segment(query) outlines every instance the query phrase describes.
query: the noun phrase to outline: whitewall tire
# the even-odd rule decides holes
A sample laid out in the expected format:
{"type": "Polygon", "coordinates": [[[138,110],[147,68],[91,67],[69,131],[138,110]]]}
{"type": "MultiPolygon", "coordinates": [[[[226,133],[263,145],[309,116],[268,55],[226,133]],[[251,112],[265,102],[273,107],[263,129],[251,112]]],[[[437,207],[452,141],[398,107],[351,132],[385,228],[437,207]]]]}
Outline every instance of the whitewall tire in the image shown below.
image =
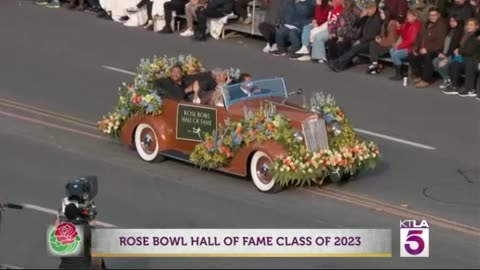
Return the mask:
{"type": "Polygon", "coordinates": [[[282,190],[282,188],[279,184],[275,182],[275,178],[271,175],[270,170],[271,166],[273,166],[271,158],[267,154],[262,151],[256,151],[252,157],[250,164],[250,174],[254,184],[259,191],[270,193],[274,193],[278,192],[282,190]]]}
{"type": "Polygon", "coordinates": [[[159,142],[156,134],[153,128],[148,124],[143,123],[138,125],[135,131],[134,140],[136,150],[141,159],[148,162],[160,161],[165,158],[159,154],[159,142]]]}

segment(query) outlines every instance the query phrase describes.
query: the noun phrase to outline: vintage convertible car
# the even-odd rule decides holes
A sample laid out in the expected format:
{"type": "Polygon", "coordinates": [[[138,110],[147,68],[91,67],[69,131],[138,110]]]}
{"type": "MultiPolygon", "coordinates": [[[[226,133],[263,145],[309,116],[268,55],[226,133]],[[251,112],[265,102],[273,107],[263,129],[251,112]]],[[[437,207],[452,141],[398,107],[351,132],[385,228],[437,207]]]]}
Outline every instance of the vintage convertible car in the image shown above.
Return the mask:
{"type": "MultiPolygon", "coordinates": [[[[268,102],[275,104],[277,111],[283,115],[290,121],[290,125],[297,130],[294,134],[295,139],[304,142],[308,150],[315,152],[329,147],[325,121],[317,114],[288,102],[289,95],[283,78],[273,78],[271,79],[259,80],[248,83],[230,85],[223,87],[224,106],[216,106],[200,105],[181,100],[175,100],[165,97],[163,101],[162,114],[157,116],[147,115],[138,115],[128,118],[121,130],[120,139],[123,144],[134,146],[139,156],[145,161],[151,162],[171,158],[191,162],[189,156],[195,148],[202,140],[202,133],[215,130],[228,119],[235,120],[244,118],[246,109],[258,109],[261,103],[268,102]]],[[[235,154],[227,165],[216,170],[244,177],[250,176],[257,188],[263,192],[275,192],[281,189],[270,172],[272,161],[288,154],[284,146],[275,140],[269,140],[262,143],[253,143],[242,147],[235,154]]]]}

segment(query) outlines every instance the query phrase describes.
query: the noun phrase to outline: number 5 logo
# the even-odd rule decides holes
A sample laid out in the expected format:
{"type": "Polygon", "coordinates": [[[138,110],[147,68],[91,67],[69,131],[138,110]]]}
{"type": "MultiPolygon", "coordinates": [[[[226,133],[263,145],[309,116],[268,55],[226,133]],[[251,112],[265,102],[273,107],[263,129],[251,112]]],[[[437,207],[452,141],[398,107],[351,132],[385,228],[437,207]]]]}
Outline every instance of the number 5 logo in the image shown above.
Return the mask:
{"type": "Polygon", "coordinates": [[[405,249],[409,254],[413,255],[417,255],[423,252],[425,248],[425,243],[422,237],[421,236],[423,232],[422,230],[409,230],[407,237],[405,241],[406,242],[404,245],[405,249]],[[416,243],[417,247],[418,248],[412,248],[412,243],[416,243]]]}

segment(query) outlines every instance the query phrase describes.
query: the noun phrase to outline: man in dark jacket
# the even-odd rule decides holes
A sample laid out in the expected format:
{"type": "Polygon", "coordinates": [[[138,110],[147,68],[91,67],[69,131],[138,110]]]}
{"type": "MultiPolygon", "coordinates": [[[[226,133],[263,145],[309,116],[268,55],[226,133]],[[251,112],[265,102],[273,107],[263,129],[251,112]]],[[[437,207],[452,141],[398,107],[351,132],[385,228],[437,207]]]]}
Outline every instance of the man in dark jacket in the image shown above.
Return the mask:
{"type": "Polygon", "coordinates": [[[180,101],[185,99],[191,101],[193,97],[193,86],[195,82],[197,82],[201,91],[206,92],[210,90],[215,89],[216,83],[213,79],[211,72],[204,72],[186,76],[183,76],[183,71],[181,65],[174,65],[170,70],[170,74],[169,78],[163,78],[155,81],[154,86],[156,90],[160,95],[168,97],[172,99],[180,101]]]}
{"type": "Polygon", "coordinates": [[[329,67],[336,72],[341,71],[347,68],[351,62],[354,57],[361,53],[368,53],[369,46],[371,41],[375,40],[375,37],[380,33],[382,21],[375,1],[370,1],[366,3],[364,13],[360,23],[363,23],[362,32],[359,40],[356,41],[351,49],[344,54],[339,57],[336,61],[329,63],[329,67]]]}
{"type": "Polygon", "coordinates": [[[173,30],[171,26],[172,25],[173,13],[174,12],[177,14],[185,14],[185,5],[190,1],[186,0],[172,0],[164,3],[165,25],[165,26],[160,32],[160,33],[169,34],[173,33],[173,30]]]}
{"type": "Polygon", "coordinates": [[[314,14],[315,4],[315,0],[292,0],[286,5],[285,18],[285,23],[278,28],[275,34],[276,38],[276,42],[278,50],[272,53],[276,56],[281,56],[286,54],[287,50],[287,42],[289,42],[291,46],[291,50],[292,54],[297,51],[301,48],[301,36],[302,30],[304,26],[311,22],[314,14]]]}
{"type": "Polygon", "coordinates": [[[441,15],[440,11],[436,8],[430,8],[428,15],[429,20],[417,36],[413,51],[408,56],[408,61],[412,71],[412,75],[416,77],[415,82],[417,88],[424,88],[429,86],[434,80],[434,70],[433,61],[439,54],[443,50],[444,42],[448,30],[447,25],[441,15]]]}
{"type": "Polygon", "coordinates": [[[265,39],[267,41],[267,45],[264,47],[263,52],[268,53],[273,52],[277,50],[276,40],[275,34],[278,27],[282,24],[284,17],[282,13],[285,9],[284,6],[291,0],[263,0],[263,5],[266,9],[265,20],[259,24],[258,28],[262,35],[265,39]]]}
{"type": "Polygon", "coordinates": [[[470,18],[474,16],[474,11],[470,3],[465,0],[455,0],[455,5],[449,8],[447,13],[449,18],[450,17],[455,16],[457,17],[464,22],[465,22],[470,18]]]}
{"type": "Polygon", "coordinates": [[[206,39],[207,23],[207,19],[211,18],[215,18],[215,19],[224,17],[233,12],[233,0],[209,0],[206,4],[198,9],[196,14],[197,16],[197,27],[195,31],[194,39],[201,41],[207,40],[206,39]]]}

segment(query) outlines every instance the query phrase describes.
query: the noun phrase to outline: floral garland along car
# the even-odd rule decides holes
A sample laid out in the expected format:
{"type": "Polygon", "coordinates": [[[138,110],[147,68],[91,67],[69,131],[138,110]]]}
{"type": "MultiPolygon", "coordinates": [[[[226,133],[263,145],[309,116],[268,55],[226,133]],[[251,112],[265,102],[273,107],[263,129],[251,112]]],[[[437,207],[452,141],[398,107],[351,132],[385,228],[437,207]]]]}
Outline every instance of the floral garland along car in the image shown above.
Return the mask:
{"type": "MultiPolygon", "coordinates": [[[[266,102],[261,104],[257,112],[245,108],[245,114],[243,119],[235,121],[226,120],[224,125],[219,125],[218,129],[204,135],[201,142],[196,145],[189,157],[190,161],[200,167],[214,169],[227,166],[240,147],[254,143],[262,143],[272,139],[284,145],[288,152],[286,156],[273,160],[270,170],[278,186],[321,184],[326,177],[336,181],[348,175],[353,175],[361,170],[375,167],[379,154],[378,148],[373,142],[367,143],[357,137],[351,125],[341,109],[330,95],[326,97],[321,93],[316,93],[311,100],[311,111],[316,113],[324,119],[327,127],[329,150],[321,150],[317,152],[310,152],[284,115],[278,113],[274,104],[266,102]]],[[[133,84],[123,83],[119,89],[119,101],[114,112],[110,113],[98,122],[98,127],[103,133],[118,139],[123,126],[126,121],[134,116],[143,115],[162,115],[163,99],[153,90],[153,83],[155,79],[167,77],[172,66],[176,64],[181,65],[185,75],[189,75],[205,71],[200,61],[189,54],[188,56],[152,58],[154,60],[142,59],[133,84]]],[[[230,76],[238,78],[239,70],[230,69],[230,76]]]]}

